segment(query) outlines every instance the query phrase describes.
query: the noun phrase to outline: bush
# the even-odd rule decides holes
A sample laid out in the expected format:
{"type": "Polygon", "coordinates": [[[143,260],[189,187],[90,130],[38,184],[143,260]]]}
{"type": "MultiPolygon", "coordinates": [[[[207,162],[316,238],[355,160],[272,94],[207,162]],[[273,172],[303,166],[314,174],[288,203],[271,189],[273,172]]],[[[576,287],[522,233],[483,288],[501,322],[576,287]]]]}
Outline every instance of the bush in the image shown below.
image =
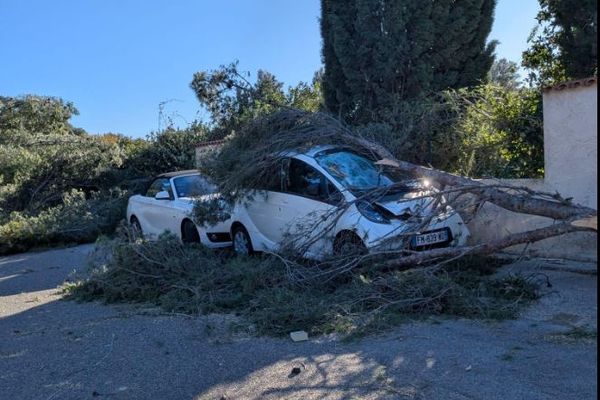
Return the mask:
{"type": "Polygon", "coordinates": [[[130,146],[123,167],[126,170],[132,175],[137,176],[151,176],[160,173],[179,170],[191,169],[195,168],[195,149],[197,144],[206,139],[207,129],[202,125],[198,124],[194,124],[188,128],[180,130],[169,127],[160,132],[154,132],[149,135],[145,141],[137,141],[135,146],[130,146]]]}
{"type": "Polygon", "coordinates": [[[534,178],[543,177],[543,123],[541,95],[538,89],[509,89],[491,84],[444,92],[435,95],[397,104],[394,113],[380,122],[356,127],[358,133],[385,145],[397,158],[422,165],[431,165],[436,168],[472,177],[519,178],[534,178]]]}
{"type": "Polygon", "coordinates": [[[78,113],[72,104],[56,98],[36,96],[25,96],[16,98],[0,97],[0,208],[0,253],[26,250],[31,247],[56,243],[94,241],[98,234],[110,232],[125,213],[126,195],[143,187],[150,176],[167,171],[194,168],[195,144],[205,138],[205,128],[197,123],[184,130],[169,128],[151,135],[146,139],[133,139],[117,134],[91,135],[70,125],[69,118],[78,113]]]}
{"type": "Polygon", "coordinates": [[[509,90],[505,88],[491,85],[485,85],[469,90],[461,90],[453,94],[468,102],[463,114],[455,125],[456,135],[459,139],[459,155],[455,169],[460,174],[478,177],[513,178],[536,178],[543,177],[544,160],[543,147],[543,125],[541,93],[536,89],[523,89],[509,90]]]}
{"type": "Polygon", "coordinates": [[[127,192],[117,189],[104,193],[96,192],[88,199],[82,191],[74,189],[63,194],[61,204],[46,209],[34,215],[29,215],[23,212],[12,212],[5,223],[0,226],[0,254],[24,251],[32,247],[61,243],[80,243],[94,241],[99,234],[112,232],[122,218],[127,196],[127,192]]]}

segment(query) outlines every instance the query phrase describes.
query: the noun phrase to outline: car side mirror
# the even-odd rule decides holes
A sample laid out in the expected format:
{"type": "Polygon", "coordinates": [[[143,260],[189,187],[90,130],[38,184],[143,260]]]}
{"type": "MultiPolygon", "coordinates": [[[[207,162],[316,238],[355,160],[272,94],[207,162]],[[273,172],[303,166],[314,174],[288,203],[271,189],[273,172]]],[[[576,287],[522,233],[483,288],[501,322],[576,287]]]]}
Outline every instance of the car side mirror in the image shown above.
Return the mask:
{"type": "Polygon", "coordinates": [[[157,200],[170,200],[171,198],[170,193],[169,195],[168,191],[161,191],[157,193],[154,198],[157,200]]]}

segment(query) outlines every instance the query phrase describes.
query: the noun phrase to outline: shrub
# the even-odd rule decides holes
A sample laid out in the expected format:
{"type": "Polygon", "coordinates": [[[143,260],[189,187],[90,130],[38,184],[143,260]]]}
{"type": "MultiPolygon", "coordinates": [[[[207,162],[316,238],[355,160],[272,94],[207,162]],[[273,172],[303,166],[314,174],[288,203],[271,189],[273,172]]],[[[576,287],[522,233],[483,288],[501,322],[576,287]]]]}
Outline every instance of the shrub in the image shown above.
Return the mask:
{"type": "Polygon", "coordinates": [[[459,155],[456,161],[455,171],[461,174],[478,177],[513,178],[534,178],[543,177],[544,158],[543,153],[543,126],[541,93],[536,89],[524,89],[508,90],[502,87],[491,85],[485,85],[469,90],[460,90],[453,95],[468,102],[463,114],[457,121],[454,129],[459,140],[457,148],[459,155]]]}
{"type": "Polygon", "coordinates": [[[63,194],[61,204],[46,209],[34,215],[29,215],[23,212],[12,212],[5,223],[0,226],[0,254],[27,250],[32,247],[60,243],[78,243],[94,241],[99,234],[113,231],[119,220],[123,218],[127,192],[118,189],[114,189],[105,193],[94,192],[89,199],[81,190],[74,189],[63,194]]]}
{"type": "Polygon", "coordinates": [[[423,165],[431,165],[436,168],[472,177],[519,178],[537,178],[543,176],[543,123],[541,95],[538,89],[521,88],[513,90],[489,84],[469,88],[443,92],[436,95],[396,104],[394,113],[380,122],[356,127],[357,132],[385,145],[399,159],[423,165]]]}
{"type": "Polygon", "coordinates": [[[151,134],[147,140],[130,138],[117,134],[91,135],[70,125],[69,118],[78,113],[72,104],[56,98],[36,96],[25,96],[16,98],[0,97],[0,208],[0,253],[25,250],[31,247],[56,243],[94,241],[99,233],[109,233],[125,213],[126,193],[138,190],[146,183],[147,177],[165,171],[194,168],[195,144],[205,136],[205,128],[197,123],[182,131],[171,128],[151,134]]]}

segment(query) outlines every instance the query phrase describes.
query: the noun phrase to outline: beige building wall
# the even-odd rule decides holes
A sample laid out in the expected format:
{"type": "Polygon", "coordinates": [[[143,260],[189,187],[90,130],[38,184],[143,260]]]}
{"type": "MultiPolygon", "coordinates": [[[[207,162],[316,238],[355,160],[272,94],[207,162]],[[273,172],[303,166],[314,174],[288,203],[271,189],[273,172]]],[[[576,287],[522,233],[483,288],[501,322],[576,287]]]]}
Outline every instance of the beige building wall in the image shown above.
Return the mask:
{"type": "Polygon", "coordinates": [[[597,208],[597,84],[595,80],[581,80],[577,85],[564,84],[545,90],[543,96],[544,132],[545,184],[565,197],[573,197],[574,202],[590,207],[597,208]]]}

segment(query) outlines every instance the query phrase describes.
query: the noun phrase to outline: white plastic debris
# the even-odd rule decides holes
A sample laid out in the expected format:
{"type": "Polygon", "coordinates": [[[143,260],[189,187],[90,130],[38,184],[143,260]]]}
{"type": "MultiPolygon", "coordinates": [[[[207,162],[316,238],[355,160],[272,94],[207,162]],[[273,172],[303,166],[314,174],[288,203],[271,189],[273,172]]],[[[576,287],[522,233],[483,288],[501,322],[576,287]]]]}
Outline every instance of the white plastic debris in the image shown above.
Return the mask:
{"type": "Polygon", "coordinates": [[[307,332],[303,331],[293,331],[295,332],[291,332],[290,335],[291,339],[295,342],[304,341],[308,340],[308,336],[307,332]]]}

